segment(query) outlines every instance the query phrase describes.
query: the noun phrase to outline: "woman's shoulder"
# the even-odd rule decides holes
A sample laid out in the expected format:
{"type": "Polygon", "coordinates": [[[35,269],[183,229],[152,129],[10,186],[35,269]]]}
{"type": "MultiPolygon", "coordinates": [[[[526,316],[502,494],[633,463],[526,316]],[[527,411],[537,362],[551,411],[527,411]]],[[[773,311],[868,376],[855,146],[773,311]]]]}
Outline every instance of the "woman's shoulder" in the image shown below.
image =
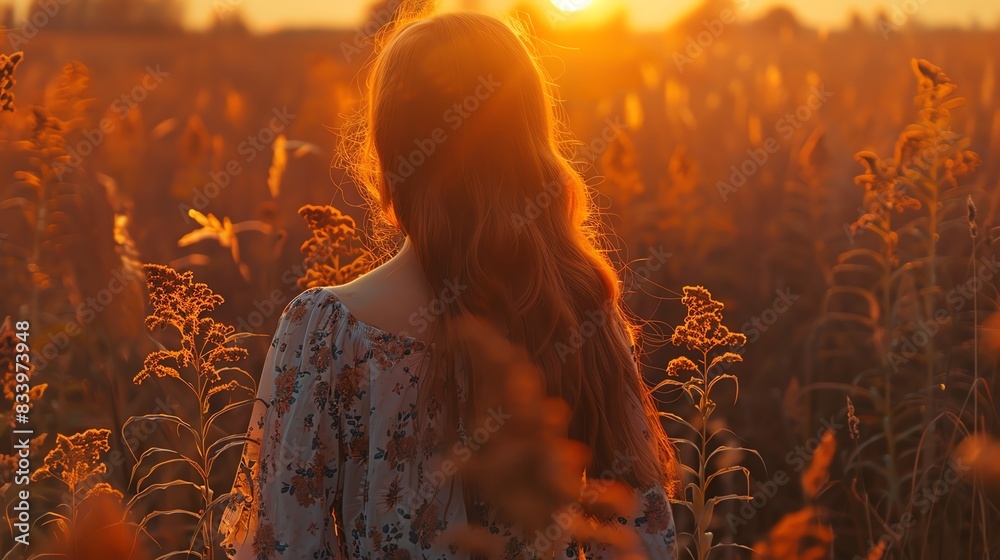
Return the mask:
{"type": "Polygon", "coordinates": [[[407,354],[424,350],[426,345],[420,340],[405,333],[395,333],[382,329],[360,320],[352,312],[337,287],[330,286],[311,287],[298,295],[287,304],[283,312],[279,332],[305,328],[325,336],[331,337],[343,343],[351,342],[356,345],[397,348],[407,354]]]}
{"type": "Polygon", "coordinates": [[[281,316],[281,326],[291,327],[301,325],[310,318],[316,319],[324,316],[339,319],[344,314],[343,305],[336,296],[326,287],[311,287],[295,296],[285,307],[281,316]]]}

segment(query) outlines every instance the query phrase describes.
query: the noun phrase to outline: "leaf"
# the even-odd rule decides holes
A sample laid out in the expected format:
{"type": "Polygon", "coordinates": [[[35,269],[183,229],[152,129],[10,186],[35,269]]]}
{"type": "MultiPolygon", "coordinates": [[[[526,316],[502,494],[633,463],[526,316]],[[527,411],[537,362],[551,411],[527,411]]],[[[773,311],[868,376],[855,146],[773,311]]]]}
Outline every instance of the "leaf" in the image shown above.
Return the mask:
{"type": "Polygon", "coordinates": [[[740,465],[731,466],[722,468],[709,475],[706,479],[705,485],[706,489],[717,477],[736,472],[742,473],[746,478],[748,489],[747,488],[748,494],[751,475],[749,469],[740,465]]]}
{"type": "MultiPolygon", "coordinates": [[[[122,436],[125,437],[125,430],[132,422],[140,420],[159,421],[163,421],[175,423],[177,427],[177,432],[179,435],[179,429],[182,427],[189,431],[195,438],[197,442],[201,435],[189,424],[175,415],[163,414],[147,414],[139,416],[132,416],[125,421],[122,427],[122,436]]],[[[134,459],[136,458],[133,450],[126,439],[127,446],[134,459]]]]}
{"type": "Polygon", "coordinates": [[[257,399],[248,399],[238,402],[229,404],[212,414],[207,420],[205,426],[206,430],[211,427],[218,417],[238,407],[256,402],[257,399]]]}
{"type": "Polygon", "coordinates": [[[179,486],[188,486],[192,487],[200,492],[204,491],[204,486],[195,483],[190,481],[178,480],[168,482],[155,484],[151,485],[139,492],[128,501],[127,505],[127,509],[131,509],[132,506],[139,501],[150,494],[157,491],[167,490],[179,486]]]}
{"type": "Polygon", "coordinates": [[[142,487],[142,483],[158,469],[163,466],[177,462],[183,462],[193,467],[203,479],[206,478],[204,473],[199,465],[187,457],[182,457],[165,460],[154,464],[152,468],[136,482],[136,489],[138,490],[142,487]]]}
{"type": "Polygon", "coordinates": [[[224,446],[214,452],[208,460],[209,464],[209,470],[211,468],[217,458],[224,452],[228,449],[239,445],[243,445],[249,441],[253,441],[249,438],[244,437],[246,436],[241,436],[243,440],[239,441],[233,441],[229,442],[224,446]]]}
{"type": "Polygon", "coordinates": [[[173,509],[169,510],[156,510],[148,514],[140,521],[139,526],[143,527],[151,520],[157,517],[171,515],[187,515],[198,519],[199,517],[197,513],[181,509],[173,509]]]}
{"type": "MultiPolygon", "coordinates": [[[[185,460],[192,464],[200,474],[204,477],[201,467],[191,459],[185,456],[178,451],[171,449],[158,447],[154,447],[143,452],[131,470],[130,479],[130,483],[134,479],[137,469],[144,464],[145,459],[155,453],[165,453],[177,455],[177,458],[171,459],[170,461],[180,460],[178,458],[185,460]]],[[[147,477],[161,463],[157,463],[153,468],[141,478],[147,477]]],[[[142,484],[140,479],[138,484],[142,484]]]]}
{"type": "Polygon", "coordinates": [[[220,239],[219,232],[209,228],[202,228],[186,234],[179,239],[177,243],[178,247],[183,247],[191,245],[207,239],[220,239]]]}

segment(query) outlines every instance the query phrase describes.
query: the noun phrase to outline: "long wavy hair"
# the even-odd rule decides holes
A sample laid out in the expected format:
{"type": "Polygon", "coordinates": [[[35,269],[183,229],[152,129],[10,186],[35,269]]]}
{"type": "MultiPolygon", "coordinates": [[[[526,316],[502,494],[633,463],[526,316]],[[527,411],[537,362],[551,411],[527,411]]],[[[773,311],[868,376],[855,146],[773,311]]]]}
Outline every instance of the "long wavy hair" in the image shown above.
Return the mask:
{"type": "MultiPolygon", "coordinates": [[[[662,483],[674,492],[677,479],[674,454],[649,391],[639,372],[635,350],[639,329],[623,308],[619,278],[606,253],[607,243],[597,223],[587,186],[571,164],[551,89],[529,38],[513,24],[475,13],[450,13],[401,21],[381,34],[370,69],[364,105],[341,147],[342,162],[369,197],[376,219],[408,237],[425,276],[437,295],[457,285],[463,287],[437,321],[448,349],[462,346],[453,325],[457,317],[472,315],[492,322],[514,343],[525,348],[543,374],[548,394],[565,399],[572,411],[569,437],[588,445],[592,453],[589,477],[615,471],[616,458],[626,457],[630,470],[619,477],[641,489],[662,483]]],[[[447,377],[461,374],[475,396],[475,371],[456,372],[452,352],[442,362],[425,386],[452,390],[445,402],[457,409],[456,386],[447,377]]]]}

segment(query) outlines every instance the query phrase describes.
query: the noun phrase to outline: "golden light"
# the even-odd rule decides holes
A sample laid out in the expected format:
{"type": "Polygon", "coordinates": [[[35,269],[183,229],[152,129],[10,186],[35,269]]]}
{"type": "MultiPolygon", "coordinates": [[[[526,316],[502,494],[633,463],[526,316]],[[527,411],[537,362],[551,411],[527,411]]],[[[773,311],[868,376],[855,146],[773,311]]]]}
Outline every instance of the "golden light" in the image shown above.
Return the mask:
{"type": "Polygon", "coordinates": [[[592,2],[592,0],[551,0],[553,5],[559,9],[568,12],[575,12],[580,11],[588,7],[592,2]]]}

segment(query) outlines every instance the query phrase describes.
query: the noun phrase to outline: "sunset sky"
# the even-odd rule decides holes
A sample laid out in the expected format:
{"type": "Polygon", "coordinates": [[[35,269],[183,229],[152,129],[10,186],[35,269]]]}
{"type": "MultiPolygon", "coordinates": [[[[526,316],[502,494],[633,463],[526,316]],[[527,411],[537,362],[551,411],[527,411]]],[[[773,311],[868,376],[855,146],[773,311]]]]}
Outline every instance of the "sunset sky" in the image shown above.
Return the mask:
{"type": "MultiPolygon", "coordinates": [[[[968,24],[976,19],[982,25],[993,27],[1000,21],[1000,3],[995,0],[885,0],[881,2],[861,0],[734,0],[737,5],[747,5],[744,11],[749,17],[780,4],[788,5],[806,22],[820,26],[835,27],[847,21],[847,16],[853,9],[870,17],[880,5],[890,12],[893,6],[919,6],[915,17],[923,22],[949,24],[968,24]]],[[[235,6],[242,10],[250,24],[256,29],[265,30],[279,27],[331,25],[351,26],[360,25],[372,0],[296,0],[285,2],[270,0],[187,0],[187,22],[195,28],[207,24],[214,10],[221,6],[235,6]]],[[[663,26],[697,5],[701,0],[592,0],[592,5],[582,12],[590,17],[609,12],[618,6],[625,6],[631,14],[633,24],[638,27],[653,28],[663,26]]],[[[486,11],[501,10],[513,4],[514,0],[442,0],[447,8],[477,4],[486,11]]],[[[20,11],[24,12],[30,0],[18,0],[20,11]]],[[[532,0],[550,7],[550,0],[532,0]]]]}

